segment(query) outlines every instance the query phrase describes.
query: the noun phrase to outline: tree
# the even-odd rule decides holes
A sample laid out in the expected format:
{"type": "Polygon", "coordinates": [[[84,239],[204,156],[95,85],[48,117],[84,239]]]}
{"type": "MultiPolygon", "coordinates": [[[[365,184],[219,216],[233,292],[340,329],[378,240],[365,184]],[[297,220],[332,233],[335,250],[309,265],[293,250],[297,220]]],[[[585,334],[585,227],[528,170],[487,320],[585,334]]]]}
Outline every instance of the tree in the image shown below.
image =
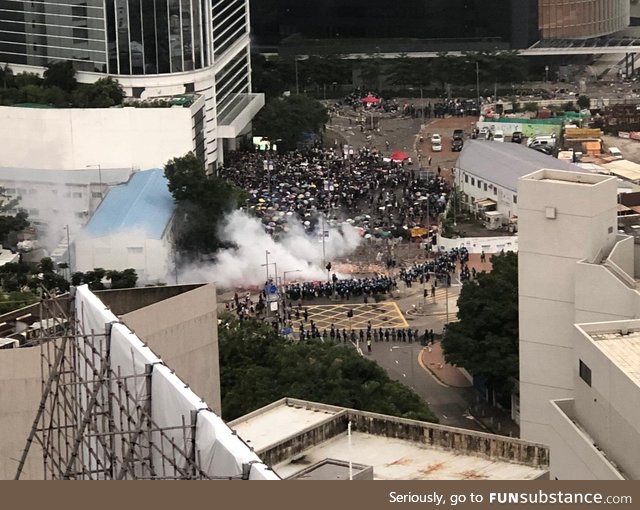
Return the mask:
{"type": "Polygon", "coordinates": [[[480,272],[475,280],[466,282],[462,288],[458,302],[458,314],[459,322],[450,324],[447,328],[442,343],[445,359],[449,363],[464,367],[476,376],[484,377],[491,386],[500,394],[507,393],[511,388],[512,380],[518,378],[518,343],[519,339],[518,320],[518,287],[517,256],[513,251],[500,255],[494,255],[492,259],[492,272],[480,272]]]}
{"type": "Polygon", "coordinates": [[[87,108],[107,108],[122,104],[125,95],[119,83],[111,77],[102,78],[91,84],[81,84],[77,89],[73,91],[72,99],[74,107],[87,108]]]}
{"type": "Polygon", "coordinates": [[[23,308],[32,304],[38,302],[39,298],[34,294],[30,292],[14,291],[12,292],[0,294],[0,314],[5,314],[18,309],[23,308]]]}
{"type": "Polygon", "coordinates": [[[75,70],[71,61],[65,60],[67,61],[54,62],[50,63],[44,73],[44,84],[48,87],[58,87],[64,91],[69,93],[76,89],[77,85],[77,81],[75,77],[75,70]]]}
{"type": "Polygon", "coordinates": [[[328,120],[327,110],[320,102],[303,95],[293,95],[289,97],[273,99],[259,112],[254,121],[254,132],[258,135],[265,137],[271,140],[282,140],[278,144],[279,148],[286,150],[296,149],[298,143],[302,141],[304,133],[308,132],[319,133],[321,129],[328,120]]]}
{"type": "Polygon", "coordinates": [[[585,95],[580,95],[577,99],[577,105],[582,109],[588,109],[590,106],[591,102],[589,97],[585,95]]]}
{"type": "Polygon", "coordinates": [[[122,271],[110,270],[106,272],[106,278],[111,282],[110,289],[116,289],[131,288],[135,287],[137,282],[138,276],[134,268],[129,268],[122,271]]]}
{"type": "Polygon", "coordinates": [[[218,226],[226,214],[245,201],[247,192],[238,188],[224,179],[207,175],[204,165],[192,152],[184,156],[172,159],[165,165],[165,175],[169,181],[169,189],[173,196],[178,208],[174,225],[175,238],[177,247],[191,257],[198,254],[212,253],[227,245],[220,240],[218,233],[218,226]]]}
{"type": "Polygon", "coordinates": [[[219,330],[220,377],[223,415],[226,420],[232,420],[281,398],[291,397],[425,421],[438,421],[425,402],[409,388],[396,381],[392,381],[381,367],[357,354],[351,347],[319,342],[291,342],[278,335],[272,328],[253,320],[239,321],[223,315],[219,330]]]}

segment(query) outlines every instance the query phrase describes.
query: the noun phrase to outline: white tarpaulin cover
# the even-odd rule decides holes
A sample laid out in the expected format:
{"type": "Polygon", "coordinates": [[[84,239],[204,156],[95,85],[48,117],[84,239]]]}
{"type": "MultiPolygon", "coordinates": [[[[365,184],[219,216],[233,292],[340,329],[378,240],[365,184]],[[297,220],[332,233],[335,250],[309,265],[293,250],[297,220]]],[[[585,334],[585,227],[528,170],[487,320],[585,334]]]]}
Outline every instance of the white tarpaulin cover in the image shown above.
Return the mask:
{"type": "MultiPolygon", "coordinates": [[[[103,343],[105,349],[109,345],[110,367],[113,373],[126,377],[140,375],[141,377],[127,379],[127,387],[141,404],[148,399],[145,370],[148,365],[154,366],[151,377],[151,416],[154,426],[164,430],[162,435],[157,431],[152,433],[153,442],[166,451],[171,449],[171,443],[185,455],[190,457],[195,444],[196,459],[202,471],[208,476],[218,478],[236,478],[242,476],[245,466],[250,466],[249,480],[280,480],[278,476],[259,460],[256,454],[219,417],[209,410],[207,404],[199,397],[163,363],[160,358],[123,324],[119,323],[117,317],[85,286],[76,288],[75,309],[80,333],[84,335],[103,334],[111,323],[110,341],[103,343]],[[195,418],[195,442],[192,436],[192,411],[195,418]]],[[[175,467],[165,460],[158,449],[152,449],[154,471],[158,477],[182,477],[181,466],[175,467]]],[[[90,353],[89,343],[79,339],[83,352],[90,353]]],[[[98,452],[103,450],[92,440],[84,449],[93,448],[98,452]]],[[[83,378],[91,378],[88,367],[81,363],[84,367],[83,378]]],[[[116,401],[112,407],[115,414],[121,413],[116,401]]],[[[107,392],[103,391],[99,395],[101,399],[109,398],[107,392]]],[[[116,425],[123,417],[114,416],[116,425]]],[[[90,397],[86,395],[84,401],[85,405],[90,397]]],[[[111,388],[116,393],[113,381],[111,388]]],[[[122,458],[121,451],[117,455],[122,458]]]]}

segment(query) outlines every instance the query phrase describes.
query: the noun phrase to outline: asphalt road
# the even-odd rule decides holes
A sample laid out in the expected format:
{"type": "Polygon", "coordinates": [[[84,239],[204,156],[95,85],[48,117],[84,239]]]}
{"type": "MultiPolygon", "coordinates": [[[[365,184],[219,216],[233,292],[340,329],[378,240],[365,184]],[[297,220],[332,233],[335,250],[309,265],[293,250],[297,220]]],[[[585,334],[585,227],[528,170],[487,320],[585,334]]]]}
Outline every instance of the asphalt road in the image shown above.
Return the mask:
{"type": "Polygon", "coordinates": [[[411,388],[424,399],[443,425],[452,426],[481,431],[486,431],[467,411],[476,398],[474,390],[470,388],[457,388],[445,387],[439,382],[418,363],[418,356],[423,347],[419,344],[395,343],[372,343],[372,353],[364,355],[373,359],[384,368],[392,379],[403,383],[411,388]]]}

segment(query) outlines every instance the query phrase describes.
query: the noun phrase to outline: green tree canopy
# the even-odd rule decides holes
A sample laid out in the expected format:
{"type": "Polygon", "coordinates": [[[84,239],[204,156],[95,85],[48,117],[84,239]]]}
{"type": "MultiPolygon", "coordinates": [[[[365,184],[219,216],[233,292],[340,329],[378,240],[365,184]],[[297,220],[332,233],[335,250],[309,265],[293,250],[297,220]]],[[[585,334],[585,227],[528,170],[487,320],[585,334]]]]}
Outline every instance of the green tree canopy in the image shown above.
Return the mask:
{"type": "Polygon", "coordinates": [[[292,342],[281,337],[270,327],[252,320],[240,321],[223,316],[223,321],[219,328],[219,345],[223,417],[227,420],[232,420],[281,398],[291,397],[425,421],[437,421],[425,402],[409,388],[389,378],[384,370],[374,362],[357,354],[352,348],[331,343],[311,342],[292,342]]]}
{"type": "Polygon", "coordinates": [[[212,253],[225,246],[218,236],[218,227],[225,215],[246,200],[246,191],[242,190],[225,180],[215,176],[207,175],[204,165],[192,152],[184,156],[172,159],[164,166],[165,174],[169,182],[169,189],[175,199],[178,209],[174,227],[177,247],[190,258],[196,255],[212,253]]]}
{"type": "Polygon", "coordinates": [[[475,280],[464,283],[458,301],[458,322],[450,324],[447,328],[442,343],[446,362],[465,368],[475,375],[484,377],[495,390],[501,394],[511,389],[511,381],[518,378],[518,343],[519,339],[518,318],[518,283],[517,256],[513,251],[500,255],[494,255],[492,259],[492,272],[480,272],[475,280]]]}
{"type": "Polygon", "coordinates": [[[55,62],[49,64],[44,72],[44,84],[48,87],[57,87],[68,93],[72,92],[77,86],[77,81],[75,75],[76,74],[72,61],[67,60],[63,61],[55,62]]]}
{"type": "Polygon", "coordinates": [[[298,142],[302,141],[304,132],[319,133],[323,126],[328,120],[327,110],[320,102],[303,95],[293,95],[289,97],[274,99],[267,103],[254,120],[254,133],[272,140],[282,140],[277,145],[282,149],[288,150],[295,149],[298,142]]]}
{"type": "Polygon", "coordinates": [[[589,97],[585,95],[580,95],[577,99],[577,104],[581,109],[589,108],[591,102],[589,97]]]}

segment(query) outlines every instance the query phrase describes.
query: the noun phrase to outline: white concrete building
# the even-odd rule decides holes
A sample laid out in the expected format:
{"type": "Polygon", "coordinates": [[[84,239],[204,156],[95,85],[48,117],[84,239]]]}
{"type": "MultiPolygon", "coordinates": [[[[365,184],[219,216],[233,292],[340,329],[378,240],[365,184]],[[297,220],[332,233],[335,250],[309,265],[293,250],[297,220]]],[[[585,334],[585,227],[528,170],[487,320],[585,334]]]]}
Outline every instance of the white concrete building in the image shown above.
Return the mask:
{"type": "Polygon", "coordinates": [[[500,223],[505,224],[518,215],[518,192],[517,187],[519,178],[541,168],[552,166],[560,170],[581,171],[578,166],[565,162],[515,143],[501,143],[489,141],[469,140],[465,144],[457,161],[455,169],[455,183],[462,196],[463,205],[471,211],[480,212],[488,210],[500,213],[500,223]]]}
{"type": "MultiPolygon", "coordinates": [[[[200,1],[162,0],[151,2],[134,0],[59,0],[54,4],[16,0],[1,0],[0,5],[0,63],[7,63],[15,71],[43,72],[48,62],[70,60],[78,71],[78,81],[88,83],[108,75],[118,80],[129,97],[142,99],[195,93],[203,96],[203,105],[191,114],[189,125],[180,140],[193,134],[189,147],[211,168],[222,162],[224,148],[235,148],[237,138],[249,133],[252,118],[264,104],[264,95],[251,93],[251,71],[249,45],[249,0],[204,0],[200,1]]],[[[126,154],[131,140],[153,140],[149,133],[172,123],[176,114],[167,107],[145,117],[141,114],[108,115],[101,121],[107,124],[100,127],[111,137],[127,120],[126,115],[138,117],[133,127],[135,135],[123,131],[115,140],[123,145],[126,154]],[[157,115],[169,115],[171,120],[156,120],[157,115]]],[[[26,123],[13,120],[20,112],[7,116],[7,109],[0,110],[0,124],[19,138],[25,136],[26,123]]],[[[86,151],[63,138],[71,136],[67,129],[70,113],[55,109],[50,115],[59,115],[61,119],[49,121],[64,127],[59,135],[63,147],[86,151]]],[[[91,146],[99,151],[93,153],[93,161],[97,163],[109,152],[119,152],[119,143],[99,149],[106,141],[99,137],[91,146]]],[[[171,157],[183,155],[186,147],[163,147],[164,137],[146,145],[143,151],[175,149],[171,157]]],[[[116,167],[135,166],[133,162],[117,162],[116,167]]],[[[89,116],[86,124],[91,125],[95,118],[89,116]]],[[[72,155],[66,158],[82,158],[82,154],[72,155]]]]}
{"type": "MultiPolygon", "coordinates": [[[[637,289],[640,273],[640,251],[637,236],[620,233],[617,223],[617,181],[615,177],[550,170],[541,170],[519,179],[519,198],[520,420],[521,438],[550,445],[551,477],[562,479],[640,479],[640,456],[637,450],[640,438],[639,420],[640,386],[637,374],[640,369],[638,321],[633,321],[640,313],[640,294],[637,289]]],[[[629,223],[628,231],[635,233],[640,227],[640,221],[637,216],[623,220],[629,223]]]]}
{"type": "Polygon", "coordinates": [[[284,479],[325,480],[348,480],[351,461],[354,480],[445,480],[468,479],[497,480],[525,480],[548,479],[548,450],[539,444],[513,438],[346,408],[289,398],[284,398],[228,423],[230,427],[249,444],[262,460],[284,479]]]}
{"type": "Polygon", "coordinates": [[[17,199],[17,205],[8,212],[13,215],[22,209],[28,213],[30,222],[40,229],[49,231],[60,230],[67,225],[73,226],[75,230],[86,223],[107,192],[109,186],[126,182],[132,172],[132,168],[113,168],[101,170],[96,167],[79,169],[75,171],[14,168],[0,168],[0,185],[3,189],[7,200],[17,199]]]}
{"type": "Polygon", "coordinates": [[[138,172],[125,184],[114,187],[103,201],[85,228],[74,240],[72,250],[72,270],[85,272],[99,267],[116,270],[135,269],[140,283],[167,282],[167,277],[173,265],[170,226],[175,207],[163,170],[158,169],[138,172]]]}

